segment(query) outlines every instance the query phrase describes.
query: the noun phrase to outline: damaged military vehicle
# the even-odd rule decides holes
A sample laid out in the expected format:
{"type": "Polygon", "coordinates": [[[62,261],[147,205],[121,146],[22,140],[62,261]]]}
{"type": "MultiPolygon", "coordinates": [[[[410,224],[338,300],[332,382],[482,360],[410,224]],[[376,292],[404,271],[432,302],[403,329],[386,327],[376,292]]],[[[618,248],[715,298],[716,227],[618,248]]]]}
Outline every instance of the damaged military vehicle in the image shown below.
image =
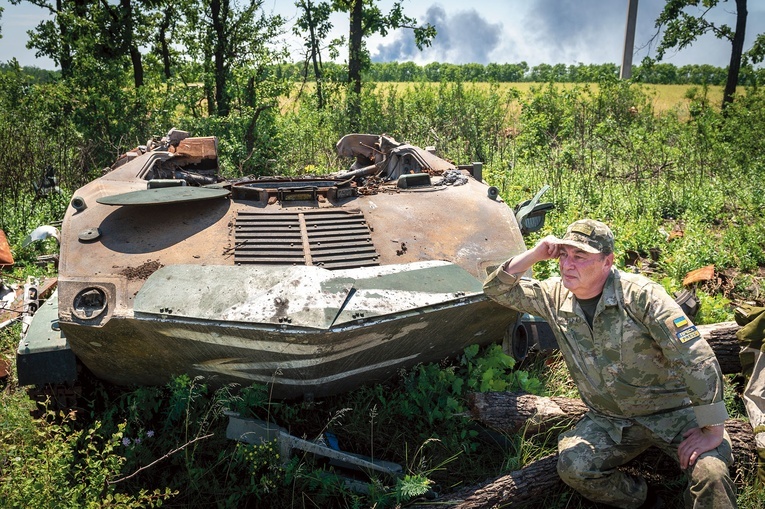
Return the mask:
{"type": "MultiPolygon", "coordinates": [[[[37,312],[19,346],[17,368],[21,385],[73,382],[77,358],[93,375],[115,384],[164,384],[176,375],[204,376],[209,385],[268,383],[277,398],[317,397],[343,392],[364,383],[384,380],[404,368],[453,356],[469,345],[500,342],[516,328],[517,316],[483,296],[482,281],[502,261],[525,250],[519,218],[482,179],[480,163],[459,167],[427,150],[399,142],[386,135],[349,134],[337,143],[338,156],[356,158],[351,168],[324,176],[278,177],[225,180],[219,177],[217,139],[173,131],[122,156],[104,175],[79,189],[71,200],[61,226],[58,289],[37,312]]],[[[538,227],[545,211],[531,203],[520,223],[538,227]]]]}

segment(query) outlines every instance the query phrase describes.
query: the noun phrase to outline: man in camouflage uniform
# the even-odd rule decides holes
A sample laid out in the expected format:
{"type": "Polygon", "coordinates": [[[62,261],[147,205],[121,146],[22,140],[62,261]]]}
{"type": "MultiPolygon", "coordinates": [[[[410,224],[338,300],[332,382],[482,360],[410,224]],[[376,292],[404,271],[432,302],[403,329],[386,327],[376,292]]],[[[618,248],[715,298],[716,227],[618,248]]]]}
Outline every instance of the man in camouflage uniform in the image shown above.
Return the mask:
{"type": "Polygon", "coordinates": [[[585,219],[571,224],[563,238],[545,237],[532,249],[509,260],[492,273],[483,287],[486,295],[505,306],[544,318],[551,326],[570,373],[590,411],[573,428],[559,436],[558,473],[566,483],[593,501],[627,509],[657,505],[644,479],[631,476],[617,469],[653,445],[675,458],[690,477],[685,496],[686,507],[721,509],[736,506],[735,487],[727,471],[732,460],[730,440],[723,426],[727,413],[724,403],[721,371],[714,353],[687,316],[660,285],[640,275],[624,273],[613,268],[614,237],[609,228],[601,222],[585,219]],[[558,257],[561,276],[540,281],[521,277],[536,263],[558,257]]]}

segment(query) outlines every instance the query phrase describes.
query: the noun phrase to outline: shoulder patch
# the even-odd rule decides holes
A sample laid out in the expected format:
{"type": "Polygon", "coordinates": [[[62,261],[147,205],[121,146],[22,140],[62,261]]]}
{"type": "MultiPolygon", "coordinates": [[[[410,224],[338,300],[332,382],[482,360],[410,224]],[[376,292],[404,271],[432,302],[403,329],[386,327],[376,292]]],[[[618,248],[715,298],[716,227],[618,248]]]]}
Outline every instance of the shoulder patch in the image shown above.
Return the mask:
{"type": "Polygon", "coordinates": [[[693,339],[701,337],[701,333],[697,329],[695,325],[686,328],[678,331],[676,334],[677,337],[681,343],[685,343],[693,339]]]}
{"type": "Polygon", "coordinates": [[[675,317],[670,318],[665,321],[665,324],[671,334],[672,334],[682,343],[686,343],[697,338],[701,337],[701,334],[693,323],[684,315],[680,315],[675,317]]]}

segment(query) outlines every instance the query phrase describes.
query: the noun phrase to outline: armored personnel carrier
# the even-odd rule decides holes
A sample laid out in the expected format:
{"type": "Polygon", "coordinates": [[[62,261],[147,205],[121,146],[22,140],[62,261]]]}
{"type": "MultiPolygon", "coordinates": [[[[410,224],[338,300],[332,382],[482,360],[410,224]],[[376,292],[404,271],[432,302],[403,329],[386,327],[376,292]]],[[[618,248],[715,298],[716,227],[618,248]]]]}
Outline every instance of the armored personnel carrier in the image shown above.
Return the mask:
{"type": "Polygon", "coordinates": [[[114,384],[163,384],[177,374],[202,375],[210,385],[272,383],[274,398],[318,397],[346,391],[366,382],[385,380],[399,369],[452,356],[469,345],[501,342],[516,323],[517,316],[483,296],[482,283],[487,274],[507,258],[526,250],[516,215],[481,178],[481,165],[457,166],[426,150],[379,135],[347,135],[336,144],[339,156],[356,158],[351,168],[324,176],[224,180],[219,177],[216,139],[173,130],[166,136],[125,154],[102,176],[76,191],[61,226],[58,291],[38,312],[18,348],[17,363],[20,384],[70,382],[76,375],[75,356],[96,376],[114,384]]]}

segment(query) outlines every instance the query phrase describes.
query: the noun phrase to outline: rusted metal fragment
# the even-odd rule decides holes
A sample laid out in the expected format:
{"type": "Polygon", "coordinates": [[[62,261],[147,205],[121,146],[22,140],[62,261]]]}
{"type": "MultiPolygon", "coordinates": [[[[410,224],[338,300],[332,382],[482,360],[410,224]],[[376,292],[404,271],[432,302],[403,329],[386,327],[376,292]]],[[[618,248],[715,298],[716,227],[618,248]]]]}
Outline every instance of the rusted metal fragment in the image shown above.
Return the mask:
{"type": "Polygon", "coordinates": [[[199,137],[195,138],[187,138],[180,141],[176,147],[171,146],[169,151],[175,154],[176,158],[183,158],[185,162],[192,163],[199,163],[204,160],[217,160],[217,138],[213,137],[199,137]]]}
{"type": "Polygon", "coordinates": [[[145,280],[155,272],[161,268],[162,264],[157,260],[149,260],[139,266],[135,267],[129,267],[122,270],[120,274],[126,277],[127,279],[132,281],[137,280],[145,280]]]}
{"type": "Polygon", "coordinates": [[[14,265],[14,261],[8,241],[4,231],[0,229],[0,266],[14,265]]]}
{"type": "Polygon", "coordinates": [[[715,269],[714,265],[709,265],[692,271],[688,273],[683,280],[683,285],[686,286],[697,282],[708,281],[714,279],[715,275],[715,269]]]}
{"type": "Polygon", "coordinates": [[[0,356],[0,379],[6,379],[10,375],[11,369],[11,361],[2,356],[0,356]]]}

